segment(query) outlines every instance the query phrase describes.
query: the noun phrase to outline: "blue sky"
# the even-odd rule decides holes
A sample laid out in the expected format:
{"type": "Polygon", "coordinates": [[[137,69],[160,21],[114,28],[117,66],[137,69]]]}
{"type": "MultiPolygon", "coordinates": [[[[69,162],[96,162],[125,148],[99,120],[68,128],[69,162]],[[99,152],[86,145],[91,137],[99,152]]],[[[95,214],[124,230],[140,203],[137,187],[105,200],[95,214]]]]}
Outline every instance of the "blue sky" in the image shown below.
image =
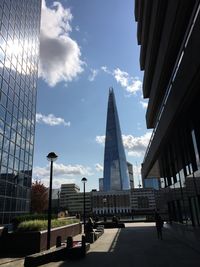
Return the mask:
{"type": "Polygon", "coordinates": [[[58,187],[63,183],[73,182],[79,185],[82,189],[81,178],[85,176],[88,180],[87,187],[88,191],[94,188],[98,188],[98,178],[103,177],[104,141],[108,95],[109,87],[113,87],[115,94],[127,160],[134,165],[135,185],[139,184],[139,168],[143,158],[144,152],[150,137],[150,133],[146,128],[145,120],[146,102],[142,98],[142,81],[143,75],[139,67],[139,48],[136,37],[136,29],[137,25],[134,19],[134,0],[123,1],[119,0],[83,0],[65,0],[56,2],[50,1],[43,1],[41,26],[40,47],[39,79],[38,84],[36,128],[33,179],[40,179],[48,187],[49,175],[49,166],[45,156],[53,150],[58,156],[58,160],[54,163],[54,173],[53,186],[58,187]]]}

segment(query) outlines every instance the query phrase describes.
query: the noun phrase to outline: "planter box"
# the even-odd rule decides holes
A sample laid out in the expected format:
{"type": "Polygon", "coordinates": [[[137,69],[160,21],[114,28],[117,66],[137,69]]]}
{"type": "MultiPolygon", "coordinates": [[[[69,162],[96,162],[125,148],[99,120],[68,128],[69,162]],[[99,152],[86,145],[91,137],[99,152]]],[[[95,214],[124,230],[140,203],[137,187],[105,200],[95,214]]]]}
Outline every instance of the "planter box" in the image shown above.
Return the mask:
{"type": "Polygon", "coordinates": [[[73,243],[73,247],[69,248],[66,247],[66,244],[58,248],[53,249],[31,255],[25,257],[24,266],[27,267],[33,267],[55,261],[66,260],[67,258],[72,259],[79,259],[85,256],[87,252],[90,248],[90,244],[88,243],[83,242],[83,238],[82,236],[82,241],[74,241],[73,243]]]}
{"type": "MultiPolygon", "coordinates": [[[[30,254],[37,253],[41,251],[46,250],[47,238],[47,230],[43,231],[9,233],[6,235],[1,236],[0,241],[0,249],[1,251],[10,252],[14,252],[22,254],[30,254]]],[[[69,225],[61,227],[51,229],[51,243],[50,245],[51,247],[56,245],[56,240],[58,236],[60,236],[62,241],[66,240],[68,236],[74,236],[82,233],[82,225],[79,223],[69,225]]]]}

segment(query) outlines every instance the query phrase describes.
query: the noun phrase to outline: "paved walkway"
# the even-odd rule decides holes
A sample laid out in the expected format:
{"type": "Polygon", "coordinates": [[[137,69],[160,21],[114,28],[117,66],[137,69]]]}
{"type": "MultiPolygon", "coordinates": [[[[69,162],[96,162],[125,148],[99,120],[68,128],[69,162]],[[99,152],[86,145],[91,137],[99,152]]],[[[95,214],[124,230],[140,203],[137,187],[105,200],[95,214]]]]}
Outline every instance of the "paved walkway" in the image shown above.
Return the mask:
{"type": "MultiPolygon", "coordinates": [[[[56,262],[54,262],[47,264],[41,266],[46,267],[85,267],[83,266],[91,267],[108,267],[112,266],[117,267],[177,267],[196,267],[200,266],[200,252],[188,245],[178,236],[168,228],[165,228],[163,232],[163,240],[158,240],[157,237],[154,223],[127,223],[126,228],[120,229],[105,229],[105,233],[93,244],[91,244],[91,249],[84,259],[69,261],[71,260],[56,262]]],[[[6,267],[23,267],[23,259],[6,264],[0,265],[6,267]]]]}

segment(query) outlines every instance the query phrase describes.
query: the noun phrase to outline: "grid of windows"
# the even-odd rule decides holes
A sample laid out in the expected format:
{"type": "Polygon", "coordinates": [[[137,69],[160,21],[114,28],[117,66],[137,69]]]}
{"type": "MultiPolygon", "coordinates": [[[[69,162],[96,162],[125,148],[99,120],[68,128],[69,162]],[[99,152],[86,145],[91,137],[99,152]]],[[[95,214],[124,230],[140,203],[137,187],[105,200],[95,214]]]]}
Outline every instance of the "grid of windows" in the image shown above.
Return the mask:
{"type": "Polygon", "coordinates": [[[36,102],[37,67],[38,63],[39,37],[41,0],[31,1],[33,0],[2,0],[0,3],[0,197],[2,201],[0,201],[0,224],[10,221],[13,215],[29,211],[30,203],[30,191],[32,171],[33,153],[35,124],[36,102]]]}

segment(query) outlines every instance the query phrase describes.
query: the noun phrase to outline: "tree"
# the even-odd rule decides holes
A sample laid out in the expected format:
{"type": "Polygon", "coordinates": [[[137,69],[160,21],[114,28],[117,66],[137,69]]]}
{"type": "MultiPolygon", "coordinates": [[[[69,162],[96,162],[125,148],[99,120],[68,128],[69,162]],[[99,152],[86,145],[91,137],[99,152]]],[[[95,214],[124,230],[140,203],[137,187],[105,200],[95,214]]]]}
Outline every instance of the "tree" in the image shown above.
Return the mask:
{"type": "Polygon", "coordinates": [[[46,209],[47,211],[48,203],[48,188],[45,187],[44,184],[41,183],[41,181],[37,181],[33,183],[31,189],[31,211],[34,213],[43,213],[46,209]]]}

